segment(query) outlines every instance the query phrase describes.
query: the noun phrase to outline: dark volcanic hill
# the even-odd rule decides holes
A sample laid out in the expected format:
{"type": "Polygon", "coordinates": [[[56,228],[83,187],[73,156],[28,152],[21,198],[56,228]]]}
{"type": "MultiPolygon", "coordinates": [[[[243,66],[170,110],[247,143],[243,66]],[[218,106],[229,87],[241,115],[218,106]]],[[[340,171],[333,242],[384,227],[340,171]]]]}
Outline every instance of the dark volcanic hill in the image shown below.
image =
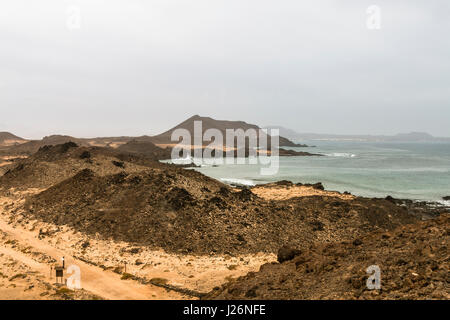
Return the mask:
{"type": "Polygon", "coordinates": [[[389,232],[375,232],[353,241],[315,244],[309,248],[300,250],[288,257],[281,249],[279,257],[287,259],[281,263],[270,263],[261,266],[259,271],[250,273],[210,292],[207,298],[228,300],[233,299],[344,299],[437,299],[449,300],[450,296],[448,284],[450,267],[448,246],[450,242],[450,214],[444,214],[438,218],[400,227],[389,232]],[[365,284],[369,276],[365,269],[372,265],[376,265],[380,268],[381,290],[369,290],[365,284]]]}
{"type": "Polygon", "coordinates": [[[0,178],[0,188],[10,188],[12,187],[20,189],[35,188],[46,188],[58,183],[68,178],[73,176],[82,169],[89,169],[100,175],[106,175],[122,172],[126,169],[129,172],[141,171],[149,167],[158,167],[160,164],[156,161],[165,159],[165,150],[155,147],[154,152],[146,155],[133,153],[122,150],[100,147],[81,147],[73,142],[69,142],[62,144],[53,146],[47,145],[40,147],[38,151],[28,158],[16,160],[10,165],[2,168],[6,171],[0,178]]]}
{"type": "Polygon", "coordinates": [[[158,147],[153,143],[149,141],[132,140],[118,147],[116,151],[122,152],[126,152],[134,154],[138,154],[147,156],[151,157],[155,159],[159,159],[163,160],[171,158],[171,148],[165,148],[165,149],[158,147]]]}
{"type": "Polygon", "coordinates": [[[290,243],[303,249],[318,241],[330,242],[352,240],[361,234],[375,230],[391,230],[397,226],[416,221],[405,209],[383,199],[357,199],[346,201],[333,197],[307,197],[281,201],[268,201],[258,197],[247,189],[235,190],[196,171],[160,164],[160,166],[139,171],[126,169],[115,174],[101,175],[88,168],[69,178],[28,199],[24,215],[61,225],[68,225],[84,233],[161,248],[168,251],[200,254],[221,253],[241,254],[261,252],[276,252],[280,246],[290,243]]]}
{"type": "Polygon", "coordinates": [[[70,142],[74,142],[78,145],[83,145],[87,146],[89,144],[81,139],[79,139],[74,137],[62,135],[52,135],[44,138],[40,140],[32,140],[19,145],[15,145],[3,150],[4,154],[13,155],[30,155],[35,153],[42,147],[46,146],[62,144],[70,142]]]}
{"type": "MultiPolygon", "coordinates": [[[[80,146],[90,147],[91,146],[116,148],[121,145],[132,141],[147,142],[151,142],[151,137],[147,136],[135,137],[128,137],[124,136],[118,137],[108,137],[86,138],[80,138],[64,135],[50,135],[52,136],[47,136],[40,140],[23,141],[26,143],[11,145],[0,149],[0,152],[5,155],[31,155],[38,151],[41,147],[62,144],[70,142],[74,142],[80,146]]],[[[153,151],[155,147],[151,147],[153,151]]]]}
{"type": "MultiPolygon", "coordinates": [[[[171,140],[171,136],[173,131],[177,129],[184,129],[188,130],[191,134],[192,140],[194,136],[194,121],[202,121],[202,134],[209,129],[217,129],[221,131],[225,140],[226,134],[225,135],[226,129],[242,129],[245,131],[249,129],[253,129],[257,130],[261,129],[257,125],[251,124],[241,121],[236,121],[218,120],[208,117],[202,117],[198,115],[195,115],[181,123],[169,130],[161,134],[151,137],[152,141],[156,144],[171,144],[178,143],[171,140]]],[[[296,144],[284,137],[280,137],[279,144],[280,147],[306,147],[306,145],[296,144]]]]}

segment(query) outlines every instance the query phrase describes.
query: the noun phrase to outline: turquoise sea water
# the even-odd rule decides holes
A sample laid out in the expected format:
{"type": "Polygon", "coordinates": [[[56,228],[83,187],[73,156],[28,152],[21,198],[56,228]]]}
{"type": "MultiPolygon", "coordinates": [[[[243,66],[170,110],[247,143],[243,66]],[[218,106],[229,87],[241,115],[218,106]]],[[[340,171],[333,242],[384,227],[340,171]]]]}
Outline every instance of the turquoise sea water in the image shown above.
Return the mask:
{"type": "Polygon", "coordinates": [[[313,141],[306,143],[317,147],[303,148],[291,148],[295,150],[325,154],[325,157],[280,157],[280,165],[278,173],[272,176],[261,176],[260,171],[260,165],[233,165],[203,166],[197,170],[211,177],[230,183],[257,184],[281,180],[290,180],[294,182],[311,183],[322,182],[327,190],[348,191],[357,195],[375,197],[382,197],[389,195],[400,198],[428,200],[442,200],[442,197],[450,195],[450,143],[389,143],[313,141]]]}

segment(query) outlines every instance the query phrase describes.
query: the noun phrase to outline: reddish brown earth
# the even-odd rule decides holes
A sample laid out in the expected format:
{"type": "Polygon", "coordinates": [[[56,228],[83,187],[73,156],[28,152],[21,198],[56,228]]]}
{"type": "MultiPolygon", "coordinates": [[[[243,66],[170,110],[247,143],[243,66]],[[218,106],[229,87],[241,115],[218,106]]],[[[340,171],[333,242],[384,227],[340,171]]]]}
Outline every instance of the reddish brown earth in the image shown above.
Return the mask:
{"type": "Polygon", "coordinates": [[[450,259],[449,255],[450,235],[450,214],[445,214],[438,218],[397,228],[389,232],[373,232],[355,240],[330,243],[319,243],[300,250],[295,257],[282,263],[275,262],[262,265],[258,272],[253,272],[232,281],[210,292],[206,299],[450,299],[450,259]],[[369,276],[365,270],[372,265],[378,265],[381,271],[381,290],[369,290],[365,284],[369,276]]]}

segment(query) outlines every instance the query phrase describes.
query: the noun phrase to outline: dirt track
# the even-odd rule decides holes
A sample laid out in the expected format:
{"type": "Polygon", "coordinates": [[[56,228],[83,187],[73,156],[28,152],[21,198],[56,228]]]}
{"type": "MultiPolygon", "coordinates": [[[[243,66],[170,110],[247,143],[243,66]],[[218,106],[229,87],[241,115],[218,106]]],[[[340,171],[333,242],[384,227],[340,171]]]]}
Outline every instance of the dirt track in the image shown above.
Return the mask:
{"type": "Polygon", "coordinates": [[[142,246],[131,245],[125,242],[106,241],[77,232],[67,227],[61,227],[35,220],[21,219],[16,209],[20,208],[25,196],[39,192],[39,189],[30,189],[28,193],[18,192],[8,197],[0,197],[0,265],[5,266],[0,269],[0,299],[54,299],[60,297],[50,293],[58,289],[54,284],[55,278],[50,278],[50,267],[60,262],[61,257],[65,257],[67,266],[74,264],[80,267],[82,286],[87,292],[72,292],[70,296],[64,296],[65,299],[195,299],[196,296],[169,291],[159,286],[148,285],[152,279],[160,279],[169,286],[191,291],[205,293],[231,279],[258,269],[261,264],[276,260],[276,256],[261,254],[246,256],[199,256],[172,254],[142,246]],[[126,263],[126,274],[135,276],[134,280],[122,280],[124,263],[126,263]],[[7,280],[24,274],[28,276],[24,279],[7,280]]]}
{"type": "MultiPolygon", "coordinates": [[[[65,257],[67,266],[74,264],[80,267],[81,271],[81,275],[82,287],[86,290],[105,299],[135,299],[139,300],[148,299],[177,299],[186,298],[175,292],[169,292],[161,288],[151,285],[142,285],[135,281],[131,280],[124,281],[120,279],[120,275],[109,271],[105,271],[99,267],[93,266],[67,255],[67,253],[59,250],[38,239],[30,232],[19,227],[12,227],[2,219],[0,219],[0,230],[4,232],[10,240],[16,240],[22,245],[29,247],[53,258],[58,261],[63,256],[65,257]]],[[[45,276],[50,282],[55,280],[50,278],[50,265],[37,262],[25,254],[12,248],[1,246],[0,252],[26,265],[45,276]]]]}

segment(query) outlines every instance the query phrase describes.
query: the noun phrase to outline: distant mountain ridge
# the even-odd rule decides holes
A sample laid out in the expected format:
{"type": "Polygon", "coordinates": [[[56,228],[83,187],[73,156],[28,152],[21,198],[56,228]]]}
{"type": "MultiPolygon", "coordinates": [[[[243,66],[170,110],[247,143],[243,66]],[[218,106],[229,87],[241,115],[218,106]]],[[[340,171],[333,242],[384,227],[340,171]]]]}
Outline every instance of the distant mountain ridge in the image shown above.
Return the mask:
{"type": "Polygon", "coordinates": [[[306,133],[299,133],[291,129],[285,128],[281,126],[266,126],[267,129],[279,129],[280,134],[294,141],[316,140],[337,141],[350,141],[373,142],[450,142],[450,137],[436,137],[424,132],[419,132],[401,133],[394,135],[350,135],[328,134],[306,133]]]}
{"type": "Polygon", "coordinates": [[[17,140],[21,140],[25,141],[26,140],[13,134],[9,132],[0,132],[0,142],[3,142],[5,140],[12,139],[17,140]]]}
{"type": "Polygon", "coordinates": [[[28,155],[36,153],[42,146],[63,144],[69,142],[73,142],[80,146],[89,147],[87,146],[110,147],[116,148],[121,145],[134,140],[144,141],[150,137],[145,136],[139,137],[110,137],[88,138],[78,138],[66,135],[49,135],[40,140],[26,140],[22,143],[8,146],[3,146],[0,150],[6,153],[19,155],[21,154],[28,155]]]}
{"type": "MultiPolygon", "coordinates": [[[[154,145],[163,147],[174,145],[179,141],[172,141],[171,137],[174,130],[181,128],[188,130],[191,134],[192,139],[194,136],[194,121],[202,121],[202,134],[208,129],[217,129],[222,132],[224,139],[226,136],[226,129],[242,129],[245,131],[249,129],[260,130],[259,126],[241,121],[218,120],[208,117],[202,117],[198,115],[194,115],[172,128],[158,135],[152,136],[145,135],[137,137],[126,136],[112,137],[81,138],[65,135],[53,135],[47,136],[39,140],[26,140],[9,133],[0,133],[0,152],[4,152],[9,154],[28,155],[36,153],[42,146],[63,144],[69,142],[74,142],[78,145],[87,147],[92,146],[118,148],[122,146],[127,149],[141,150],[146,147],[154,153],[154,145]],[[6,144],[1,144],[3,137],[5,141],[14,141],[14,143],[6,144]]],[[[306,145],[295,143],[280,135],[279,142],[279,147],[306,147],[306,145]]],[[[270,147],[270,139],[268,143],[270,147]]]]}
{"type": "Polygon", "coordinates": [[[7,146],[24,143],[28,140],[26,140],[13,134],[9,132],[0,132],[0,146],[7,146]]]}

